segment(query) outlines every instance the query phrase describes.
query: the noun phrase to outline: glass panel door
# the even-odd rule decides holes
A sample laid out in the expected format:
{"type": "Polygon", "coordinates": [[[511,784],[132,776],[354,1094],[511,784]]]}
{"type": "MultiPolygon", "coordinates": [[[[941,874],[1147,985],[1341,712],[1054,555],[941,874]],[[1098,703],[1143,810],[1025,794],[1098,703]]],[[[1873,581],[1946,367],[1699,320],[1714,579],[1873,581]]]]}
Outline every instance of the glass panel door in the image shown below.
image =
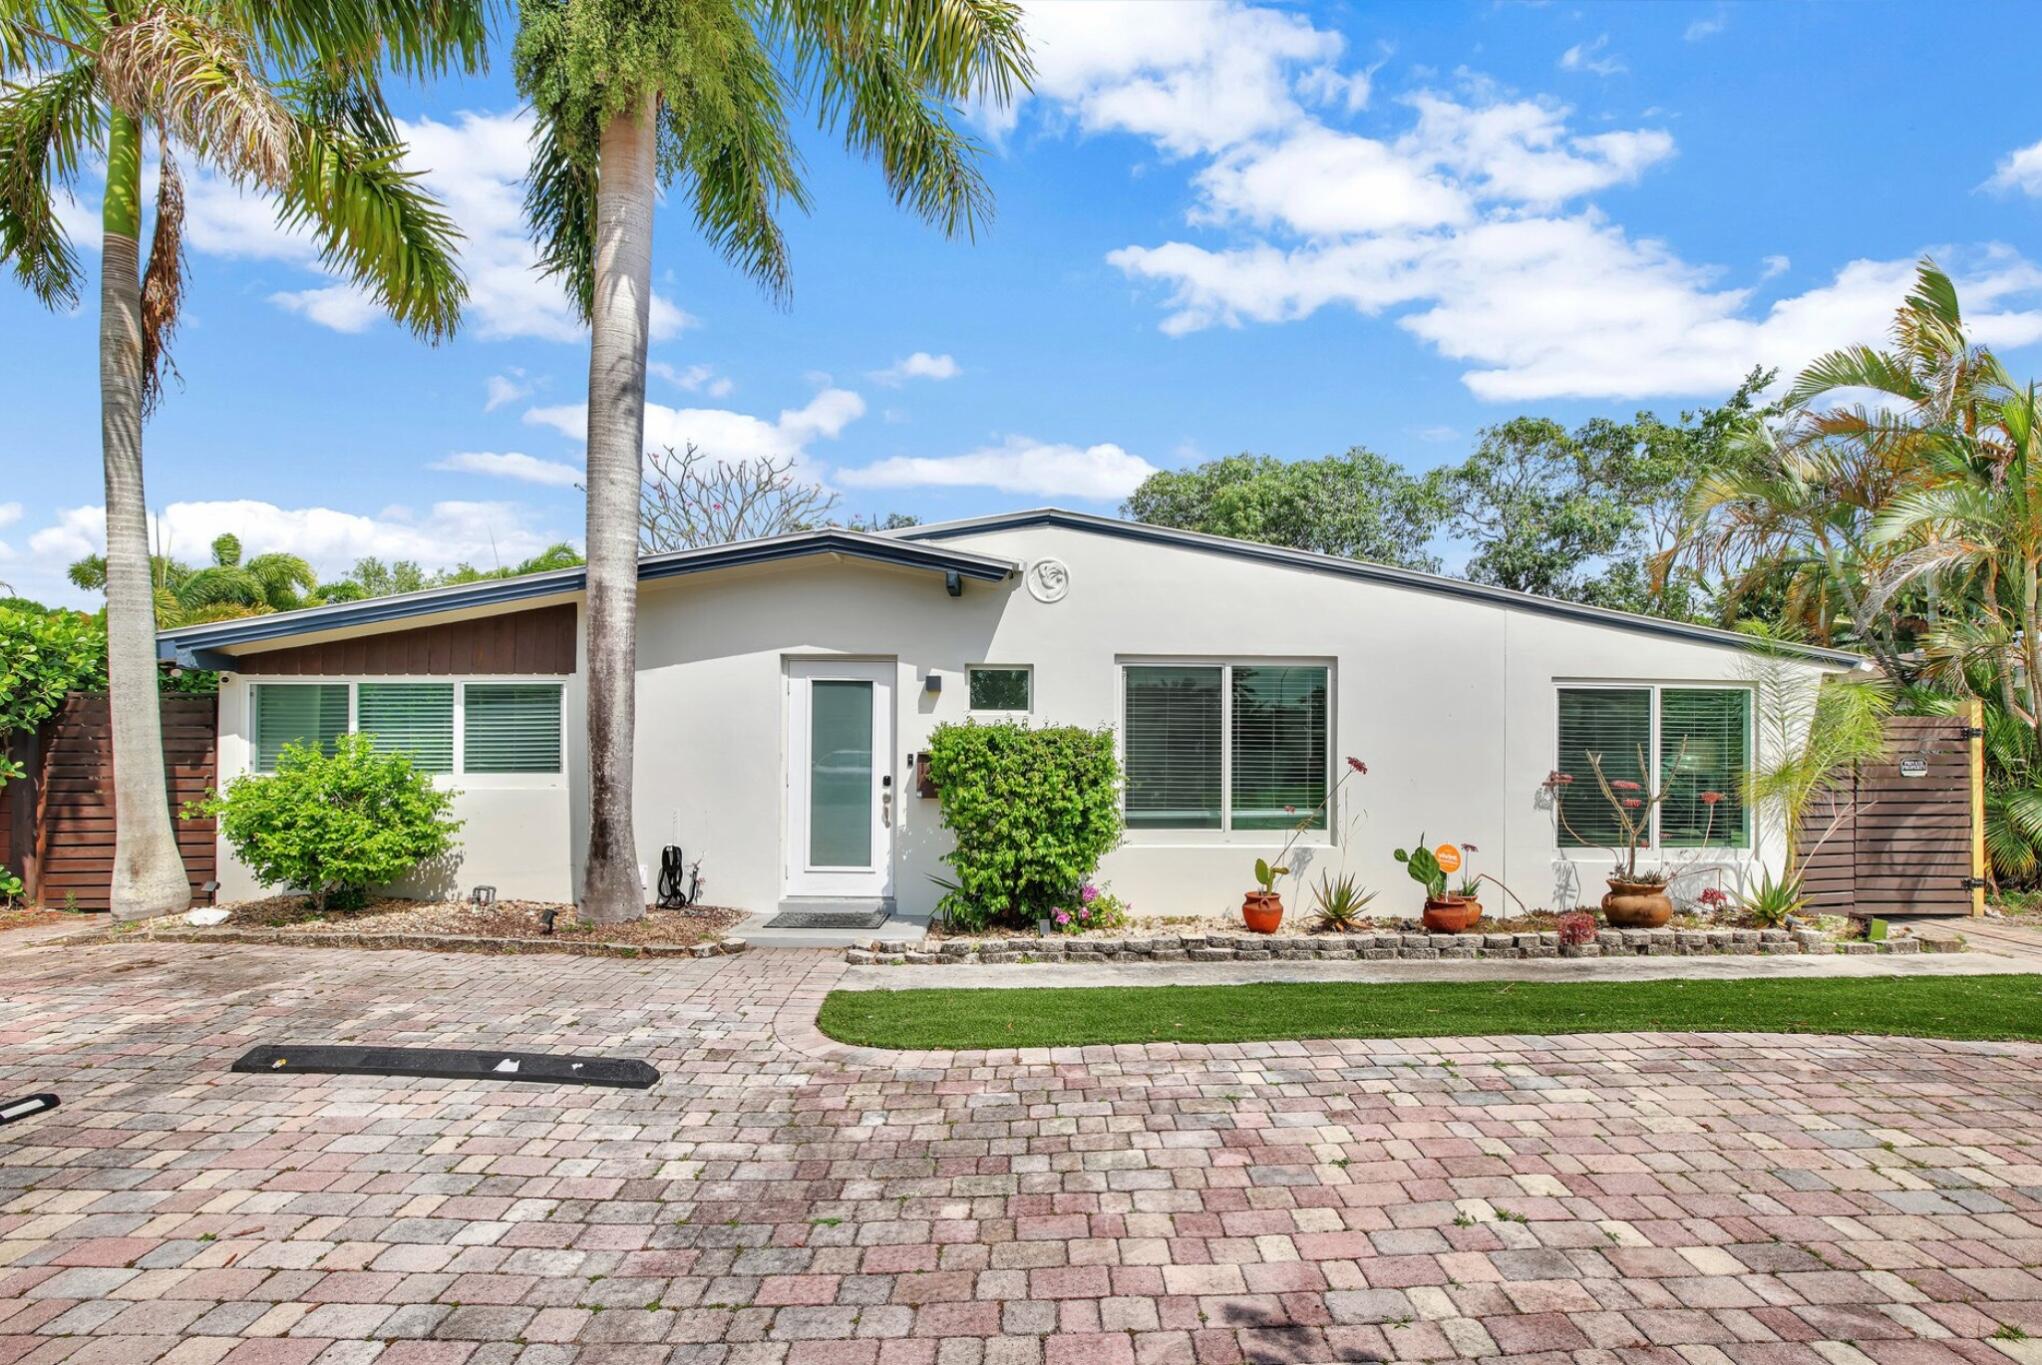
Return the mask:
{"type": "Polygon", "coordinates": [[[861,680],[817,679],[810,682],[809,825],[809,864],[816,868],[866,868],[872,865],[874,783],[873,778],[873,682],[861,680]]]}

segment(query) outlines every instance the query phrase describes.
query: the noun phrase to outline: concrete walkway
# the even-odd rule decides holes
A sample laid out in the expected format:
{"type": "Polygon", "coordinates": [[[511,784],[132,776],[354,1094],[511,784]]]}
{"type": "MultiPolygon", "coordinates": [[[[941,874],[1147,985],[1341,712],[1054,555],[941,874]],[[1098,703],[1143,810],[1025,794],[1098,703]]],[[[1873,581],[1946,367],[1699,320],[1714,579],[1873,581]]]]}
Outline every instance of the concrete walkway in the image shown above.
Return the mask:
{"type": "Polygon", "coordinates": [[[1975,952],[2013,959],[2026,964],[2028,970],[2042,971],[2042,930],[2021,922],[1987,917],[1952,917],[1921,921],[1912,926],[1922,937],[1950,936],[1959,937],[1975,952]]]}
{"type": "Polygon", "coordinates": [[[1782,979],[2042,973],[2042,954],[2021,958],[1990,951],[1902,955],[1667,956],[1588,959],[1517,959],[1456,961],[1302,962],[1123,964],[1035,964],[846,967],[840,988],[864,990],[959,988],[1122,987],[1243,984],[1261,982],[1579,981],[1782,979]]]}

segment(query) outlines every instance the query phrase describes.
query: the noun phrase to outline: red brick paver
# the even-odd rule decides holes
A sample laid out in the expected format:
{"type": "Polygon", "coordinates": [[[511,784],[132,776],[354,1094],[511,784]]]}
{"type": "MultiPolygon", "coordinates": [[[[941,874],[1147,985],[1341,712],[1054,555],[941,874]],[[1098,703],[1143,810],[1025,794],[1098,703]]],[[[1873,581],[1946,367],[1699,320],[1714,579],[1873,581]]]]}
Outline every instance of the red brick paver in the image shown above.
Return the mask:
{"type": "Polygon", "coordinates": [[[838,1047],[813,1030],[814,1010],[841,969],[821,953],[768,952],[682,963],[146,945],[37,949],[0,940],[0,1096],[54,1088],[63,1108],[0,1132],[0,1365],[571,1365],[1215,1365],[1396,1359],[1846,1365],[2042,1360],[2042,1048],[1872,1040],[1648,1035],[899,1054],[838,1047]],[[600,1051],[651,1059],[664,1079],[647,1092],[228,1072],[251,1043],[278,1040],[600,1051]]]}

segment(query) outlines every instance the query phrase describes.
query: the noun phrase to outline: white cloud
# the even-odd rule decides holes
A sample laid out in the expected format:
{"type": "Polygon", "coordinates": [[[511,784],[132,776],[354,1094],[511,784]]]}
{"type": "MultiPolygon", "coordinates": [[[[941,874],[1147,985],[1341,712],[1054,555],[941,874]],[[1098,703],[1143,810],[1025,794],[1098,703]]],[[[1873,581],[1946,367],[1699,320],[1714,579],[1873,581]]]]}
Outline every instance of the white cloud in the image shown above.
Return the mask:
{"type": "Polygon", "coordinates": [[[1762,260],[1761,281],[1772,279],[1786,272],[1791,266],[1791,258],[1783,254],[1767,254],[1762,260]]]}
{"type": "Polygon", "coordinates": [[[872,372],[867,376],[877,383],[889,386],[898,386],[910,379],[949,380],[962,372],[954,358],[948,354],[933,355],[924,351],[916,351],[882,370],[872,372]]]}
{"type": "Polygon", "coordinates": [[[1694,20],[1685,29],[1683,37],[1686,42],[1699,42],[1720,34],[1727,28],[1728,18],[1726,10],[1719,9],[1715,15],[1694,20]]]}
{"type": "Polygon", "coordinates": [[[1994,174],[1986,184],[1994,190],[2018,192],[2028,196],[2042,198],[2042,140],[2011,152],[2001,160],[1994,174]]]}
{"type": "Polygon", "coordinates": [[[1151,463],[1115,444],[1103,443],[1084,448],[1068,444],[1039,442],[1019,435],[1007,437],[1002,443],[960,455],[936,458],[892,457],[862,468],[838,470],[837,481],[855,488],[989,487],[1004,493],[1107,501],[1124,498],[1157,469],[1151,463]]]}
{"type": "MultiPolygon", "coordinates": [[[[202,559],[214,537],[232,531],[251,555],[283,550],[306,558],[323,577],[342,573],[362,556],[414,560],[431,570],[466,561],[485,567],[526,559],[562,537],[532,523],[528,510],[515,503],[454,501],[436,502],[422,516],[403,508],[388,508],[372,516],[323,507],[284,508],[265,501],[245,499],[172,503],[150,518],[151,543],[186,561],[202,559]]],[[[104,511],[97,505],[63,509],[55,521],[29,538],[32,552],[58,565],[104,548],[104,511]]]]}
{"type": "Polygon", "coordinates": [[[472,473],[555,487],[571,487],[579,485],[585,478],[584,470],[576,466],[542,459],[518,452],[459,452],[434,463],[432,468],[443,471],[472,473]]]}
{"type": "Polygon", "coordinates": [[[488,412],[526,397],[533,391],[531,385],[524,381],[524,371],[513,368],[509,374],[491,375],[486,382],[487,396],[484,411],[488,412]]]}
{"type": "Polygon", "coordinates": [[[23,505],[17,501],[0,503],[0,529],[9,526],[20,520],[24,511],[23,505]]]}
{"type": "Polygon", "coordinates": [[[650,374],[689,392],[702,392],[711,397],[725,397],[735,389],[734,381],[717,374],[712,366],[698,363],[681,369],[667,362],[654,361],[647,363],[650,374]]]}
{"type": "MultiPolygon", "coordinates": [[[[398,122],[410,148],[403,165],[421,174],[425,186],[439,197],[465,239],[458,244],[459,262],[470,288],[463,322],[474,334],[491,340],[525,336],[573,343],[587,336],[558,279],[539,275],[522,208],[532,117],[528,110],[493,113],[463,112],[447,123],[430,118],[398,122]]],[[[187,167],[187,234],[192,249],[209,255],[272,261],[314,270],[318,251],[303,228],[287,230],[277,224],[273,201],[198,169],[187,167]]],[[[382,314],[343,283],[329,288],[275,292],[271,301],[337,330],[359,332],[382,314]]],[[[654,341],[671,337],[696,321],[664,296],[653,295],[650,327],[654,341]]]]}
{"type": "Polygon", "coordinates": [[[1562,70],[1583,71],[1605,77],[1622,73],[1628,69],[1622,59],[1614,53],[1608,52],[1609,38],[1606,33],[1591,41],[1570,46],[1561,56],[1557,64],[1562,70]]]}
{"type": "MultiPolygon", "coordinates": [[[[654,403],[646,404],[645,441],[647,450],[682,449],[691,442],[712,458],[733,462],[754,457],[804,462],[813,441],[833,439],[865,412],[865,401],[853,391],[826,387],[801,408],[783,410],[774,421],[725,409],[677,409],[654,403]]],[[[587,415],[585,403],[531,409],[523,415],[526,422],[551,428],[577,440],[585,438],[587,415]]]]}

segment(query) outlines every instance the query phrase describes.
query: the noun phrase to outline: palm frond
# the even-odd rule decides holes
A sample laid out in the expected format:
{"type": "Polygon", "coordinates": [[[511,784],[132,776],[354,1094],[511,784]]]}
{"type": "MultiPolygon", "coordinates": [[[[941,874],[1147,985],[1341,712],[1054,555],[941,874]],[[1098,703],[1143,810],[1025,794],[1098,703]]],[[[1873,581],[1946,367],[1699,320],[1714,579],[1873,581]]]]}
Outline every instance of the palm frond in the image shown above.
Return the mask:
{"type": "Polygon", "coordinates": [[[54,195],[74,184],[83,155],[100,140],[104,125],[92,68],[82,62],[28,85],[11,89],[0,101],[0,257],[10,264],[16,276],[46,307],[70,308],[78,301],[79,264],[55,210],[54,195]]]}
{"type": "Polygon", "coordinates": [[[169,342],[179,319],[184,291],[184,236],[185,202],[183,186],[167,137],[159,137],[158,188],[151,247],[141,287],[142,355],[142,402],[145,416],[154,410],[161,397],[165,372],[182,379],[169,355],[169,342]]]}
{"type": "Polygon", "coordinates": [[[228,176],[282,190],[293,172],[293,115],[258,72],[242,35],[212,22],[209,15],[161,0],[151,0],[133,19],[110,27],[101,43],[98,62],[101,87],[112,103],[138,119],[152,119],[228,176]]]}
{"type": "Polygon", "coordinates": [[[1856,345],[1827,353],[1803,369],[1788,390],[1784,401],[1791,407],[1802,407],[1827,393],[1842,389],[1871,389],[1917,402],[1927,395],[1916,377],[1902,360],[1864,345],[1856,345]]]}
{"type": "Polygon", "coordinates": [[[485,0],[412,0],[396,5],[370,0],[226,0],[221,6],[233,16],[233,26],[256,37],[259,46],[293,68],[331,71],[345,67],[368,72],[384,66],[410,77],[425,77],[449,70],[478,71],[485,68],[490,6],[485,0]]]}
{"type": "Polygon", "coordinates": [[[593,299],[596,177],[568,152],[568,140],[555,120],[542,114],[533,133],[533,154],[524,206],[543,274],[560,278],[579,319],[587,323],[593,299]]]}

